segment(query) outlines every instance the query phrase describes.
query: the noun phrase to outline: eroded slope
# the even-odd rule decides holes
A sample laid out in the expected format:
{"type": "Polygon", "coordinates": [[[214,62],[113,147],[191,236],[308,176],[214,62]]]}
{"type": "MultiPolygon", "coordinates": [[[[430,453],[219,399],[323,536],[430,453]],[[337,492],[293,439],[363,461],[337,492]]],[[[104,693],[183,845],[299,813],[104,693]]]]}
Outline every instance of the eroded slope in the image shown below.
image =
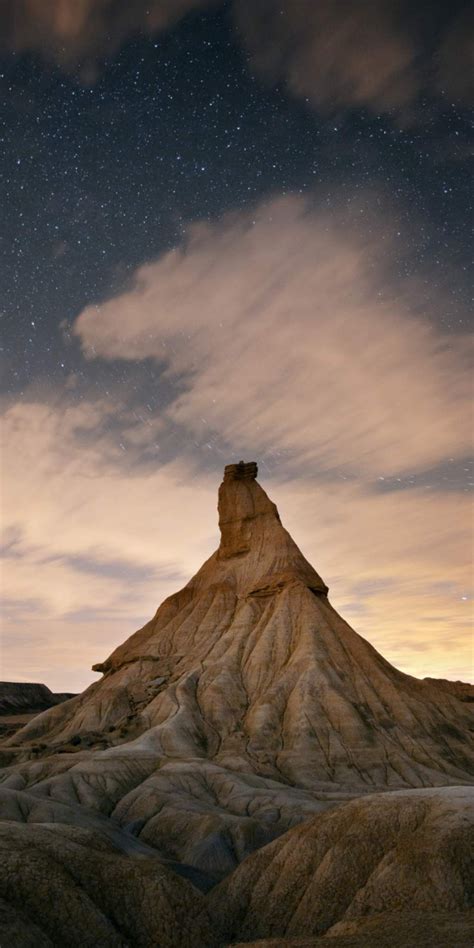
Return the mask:
{"type": "Polygon", "coordinates": [[[208,899],[210,911],[223,941],[252,941],[259,938],[300,938],[311,936],[351,934],[361,930],[368,917],[401,916],[408,919],[415,913],[452,913],[453,917],[472,909],[474,902],[474,790],[470,788],[444,788],[433,790],[400,791],[357,799],[301,825],[252,855],[226,880],[213,890],[208,899]]]}
{"type": "Polygon", "coordinates": [[[163,602],[154,618],[97,667],[104,677],[80,695],[36,717],[4,747],[3,786],[41,798],[101,813],[155,847],[168,858],[190,863],[218,878],[232,870],[244,857],[302,820],[353,797],[383,790],[471,783],[474,770],[472,688],[418,680],[399,672],[348,626],[329,603],[326,586],[283,527],[276,508],[255,479],[256,464],[228,468],[219,492],[220,546],[183,590],[163,602]]]}

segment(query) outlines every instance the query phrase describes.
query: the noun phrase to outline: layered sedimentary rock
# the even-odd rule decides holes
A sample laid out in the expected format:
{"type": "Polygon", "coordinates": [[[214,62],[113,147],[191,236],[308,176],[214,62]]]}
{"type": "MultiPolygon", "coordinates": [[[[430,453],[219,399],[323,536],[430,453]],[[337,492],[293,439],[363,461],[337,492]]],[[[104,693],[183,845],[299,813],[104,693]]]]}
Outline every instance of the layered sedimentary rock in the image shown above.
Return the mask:
{"type": "Polygon", "coordinates": [[[0,944],[14,948],[50,948],[67,945],[79,948],[102,946],[106,948],[150,948],[153,944],[169,948],[210,948],[217,944],[207,919],[202,896],[188,883],[160,864],[153,856],[132,859],[99,833],[76,826],[58,824],[30,825],[5,821],[0,823],[0,944]]]}
{"type": "Polygon", "coordinates": [[[65,944],[203,946],[275,936],[280,946],[302,937],[337,948],[403,945],[411,937],[420,945],[442,941],[450,912],[452,946],[469,931],[470,879],[469,835],[472,831],[474,689],[464,683],[415,679],[396,670],[346,624],[329,603],[327,585],[306,560],[280,522],[277,509],[256,481],[256,464],[228,465],[219,493],[220,546],[184,588],[161,605],[153,619],[95,667],[102,677],[82,694],[40,713],[2,746],[0,848],[0,942],[20,947],[65,944]],[[202,894],[226,877],[204,902],[202,894]]]}
{"type": "Polygon", "coordinates": [[[220,547],[184,589],[164,602],[153,619],[95,668],[106,673],[104,679],[73,700],[38,718],[15,739],[23,743],[46,735],[53,746],[89,732],[123,748],[144,748],[171,758],[201,757],[248,771],[313,788],[419,786],[426,782],[447,783],[463,777],[472,763],[463,726],[472,725],[473,712],[460,701],[464,697],[431,680],[419,681],[394,669],[339,617],[328,601],[326,585],[302,555],[282,525],[276,508],[245,466],[241,477],[238,464],[228,469],[219,493],[220,547]],[[129,729],[138,736],[133,745],[122,742],[129,729]]]}
{"type": "Polygon", "coordinates": [[[96,667],[104,676],[80,695],[37,716],[4,746],[3,785],[106,815],[169,858],[195,866],[216,879],[231,871],[246,855],[307,818],[351,798],[375,791],[471,783],[474,766],[472,688],[419,680],[398,671],[347,625],[328,602],[328,589],[281,524],[277,509],[256,480],[256,464],[240,464],[227,467],[219,492],[220,546],[187,585],[161,605],[154,618],[96,667]]]}
{"type": "Polygon", "coordinates": [[[335,939],[361,935],[371,944],[369,917],[376,944],[405,944],[397,933],[410,928],[422,934],[439,926],[444,927],[448,916],[457,921],[463,937],[472,929],[474,898],[474,794],[473,788],[460,787],[393,792],[360,798],[302,824],[251,856],[209,895],[208,906],[223,943],[237,941],[249,942],[259,938],[278,938],[277,944],[286,944],[285,939],[327,935],[328,945],[335,939]]]}
{"type": "Polygon", "coordinates": [[[48,687],[43,684],[35,683],[11,682],[0,682],[0,742],[11,736],[25,725],[41,711],[52,707],[75,696],[69,693],[52,693],[48,687]]]}

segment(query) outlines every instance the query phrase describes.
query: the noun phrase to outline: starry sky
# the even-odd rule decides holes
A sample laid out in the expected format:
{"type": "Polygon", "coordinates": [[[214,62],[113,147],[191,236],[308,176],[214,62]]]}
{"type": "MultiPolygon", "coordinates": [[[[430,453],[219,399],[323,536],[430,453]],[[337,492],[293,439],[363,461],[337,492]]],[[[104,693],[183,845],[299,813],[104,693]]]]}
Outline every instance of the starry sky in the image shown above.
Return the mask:
{"type": "Polygon", "coordinates": [[[470,630],[470,516],[472,407],[470,313],[470,41],[469,3],[337,2],[161,0],[3,0],[0,9],[1,151],[1,404],[5,447],[2,465],[2,585],[3,589],[2,678],[44,682],[56,690],[79,690],[95,678],[89,667],[151,617],[162,598],[184,585],[217,544],[216,492],[224,464],[242,458],[259,461],[260,482],[278,504],[283,522],[329,586],[333,604],[356,629],[402,670],[421,677],[473,678],[470,630]]]}

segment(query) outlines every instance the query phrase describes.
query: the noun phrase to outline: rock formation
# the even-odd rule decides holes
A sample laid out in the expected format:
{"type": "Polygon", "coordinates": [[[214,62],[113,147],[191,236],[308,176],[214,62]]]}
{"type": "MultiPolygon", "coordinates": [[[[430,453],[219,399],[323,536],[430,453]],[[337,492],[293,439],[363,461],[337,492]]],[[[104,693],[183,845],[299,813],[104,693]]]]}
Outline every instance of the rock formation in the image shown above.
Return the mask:
{"type": "Polygon", "coordinates": [[[474,910],[458,913],[438,911],[432,912],[426,910],[400,913],[384,913],[363,917],[333,926],[326,934],[319,937],[289,938],[281,937],[248,942],[232,943],[232,948],[290,948],[416,948],[471,948],[474,936],[474,910]]]}
{"type": "Polygon", "coordinates": [[[22,744],[45,737],[52,749],[82,735],[95,735],[128,753],[141,750],[170,759],[200,758],[237,771],[249,772],[313,790],[371,790],[389,787],[453,783],[468,778],[474,757],[465,739],[474,714],[459,694],[432,680],[419,681],[396,670],[338,616],[327,598],[328,587],[308,563],[282,525],[276,508],[254,478],[256,465],[229,465],[219,492],[220,546],[184,589],[164,602],[153,619],[96,667],[105,677],[78,697],[39,717],[14,739],[22,744]]]}
{"type": "Polygon", "coordinates": [[[47,709],[75,696],[69,693],[52,693],[46,685],[37,683],[9,682],[0,682],[0,741],[11,736],[41,711],[47,709]]]}
{"type": "MultiPolygon", "coordinates": [[[[257,482],[255,463],[228,465],[219,493],[220,546],[187,585],[161,605],[153,619],[95,667],[103,676],[81,694],[38,715],[2,746],[3,770],[0,776],[0,804],[17,832],[34,833],[53,823],[60,850],[75,831],[96,834],[106,847],[116,847],[129,861],[154,858],[160,872],[178,872],[204,891],[249,859],[231,878],[241,880],[244,903],[254,860],[271,858],[287,844],[276,838],[303,821],[311,820],[292,836],[312,872],[333,859],[318,841],[320,830],[347,862],[357,834],[350,821],[369,827],[371,811],[376,825],[387,829],[371,835],[370,855],[360,848],[360,863],[380,877],[366,908],[370,913],[394,911],[398,906],[382,900],[381,859],[387,858],[400,820],[408,841],[410,826],[423,843],[420,812],[427,813],[440,839],[449,801],[464,801],[474,771],[472,686],[417,679],[399,672],[348,626],[329,603],[327,587],[282,526],[277,509],[257,482]]],[[[337,913],[311,929],[313,935],[352,915],[338,903],[337,913]]],[[[413,881],[421,870],[409,846],[413,881]]],[[[258,930],[262,938],[274,932],[271,921],[258,930]]],[[[458,890],[444,865],[445,887],[458,890]]],[[[249,927],[243,910],[245,936],[255,937],[249,927]]],[[[224,898],[234,899],[233,887],[222,890],[224,898]]],[[[300,874],[300,897],[304,897],[306,882],[300,874]]],[[[361,901],[356,887],[350,899],[361,901]]],[[[343,872],[337,886],[346,886],[343,872]]]]}
{"type": "Polygon", "coordinates": [[[473,918],[463,915],[473,907],[474,889],[474,794],[471,788],[457,787],[392,792],[360,798],[302,824],[251,856],[227,879],[214,889],[208,900],[208,907],[223,942],[250,941],[259,938],[286,938],[328,934],[334,936],[359,932],[369,916],[412,919],[428,913],[460,914],[466,925],[472,925],[473,918]]]}
{"type": "Polygon", "coordinates": [[[0,681],[0,715],[11,714],[17,712],[36,713],[54,706],[75,696],[70,693],[53,693],[45,684],[22,682],[10,682],[0,681]]]}
{"type": "Polygon", "coordinates": [[[153,944],[167,948],[210,948],[217,943],[207,920],[202,896],[190,885],[163,866],[152,856],[130,859],[100,834],[75,826],[57,824],[37,825],[2,822],[0,828],[0,945],[21,948],[51,948],[68,945],[78,948],[128,948],[150,948],[153,944]]]}

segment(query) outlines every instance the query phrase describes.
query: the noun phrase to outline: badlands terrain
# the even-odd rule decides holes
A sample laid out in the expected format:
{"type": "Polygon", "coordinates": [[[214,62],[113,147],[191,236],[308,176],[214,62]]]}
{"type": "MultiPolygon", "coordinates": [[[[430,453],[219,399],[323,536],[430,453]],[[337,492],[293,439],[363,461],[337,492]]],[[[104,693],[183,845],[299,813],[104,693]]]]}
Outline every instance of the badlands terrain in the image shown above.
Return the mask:
{"type": "Polygon", "coordinates": [[[215,946],[228,944],[362,946],[473,945],[474,688],[463,683],[414,678],[398,671],[347,625],[330,604],[326,584],[305,559],[281,523],[278,511],[256,480],[256,464],[228,465],[219,492],[220,546],[185,587],[162,603],[153,619],[94,667],[101,678],[81,694],[51,706],[3,741],[0,752],[1,859],[0,946],[215,946]]]}
{"type": "Polygon", "coordinates": [[[48,687],[43,684],[16,682],[0,682],[0,741],[12,734],[39,713],[74,696],[70,693],[52,693],[48,687]]]}

